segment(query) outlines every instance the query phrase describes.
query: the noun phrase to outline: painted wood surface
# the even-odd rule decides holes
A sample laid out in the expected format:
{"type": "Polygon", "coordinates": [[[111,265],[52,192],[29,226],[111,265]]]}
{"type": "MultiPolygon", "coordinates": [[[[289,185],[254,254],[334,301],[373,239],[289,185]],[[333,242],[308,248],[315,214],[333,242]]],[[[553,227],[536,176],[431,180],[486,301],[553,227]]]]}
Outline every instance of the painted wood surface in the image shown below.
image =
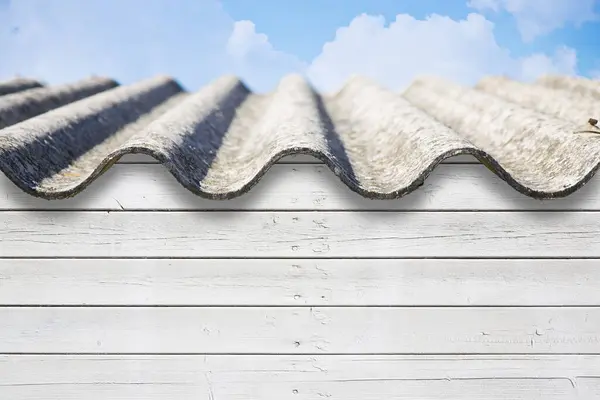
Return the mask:
{"type": "Polygon", "coordinates": [[[0,356],[0,392],[10,399],[31,400],[127,399],[132,400],[197,399],[346,399],[461,400],[465,399],[494,400],[502,399],[521,400],[541,399],[546,400],[594,400],[598,395],[600,362],[597,356],[422,356],[418,357],[410,356],[218,356],[197,356],[0,356]]]}
{"type": "Polygon", "coordinates": [[[507,212],[501,213],[471,212],[207,212],[38,212],[17,211],[0,213],[1,257],[257,257],[325,257],[329,258],[376,257],[501,257],[600,257],[600,212],[507,212]]]}
{"type": "Polygon", "coordinates": [[[373,200],[364,198],[348,189],[325,165],[309,165],[278,164],[273,166],[250,192],[235,199],[227,201],[217,201],[204,199],[184,189],[162,165],[116,164],[87,189],[73,198],[65,200],[49,201],[33,197],[23,192],[4,176],[0,176],[0,210],[43,210],[47,209],[90,210],[316,210],[449,210],[487,210],[494,211],[519,210],[600,210],[600,180],[595,179],[574,194],[566,198],[541,201],[522,195],[482,165],[439,165],[417,191],[397,200],[373,200]]]}
{"type": "Polygon", "coordinates": [[[600,307],[511,307],[507,308],[451,307],[337,307],[333,308],[313,307],[38,307],[2,307],[0,311],[0,353],[77,353],[94,354],[121,353],[276,354],[451,354],[508,353],[513,354],[581,353],[600,354],[600,307]]]}
{"type": "Polygon", "coordinates": [[[0,259],[0,305],[90,305],[237,306],[477,306],[594,306],[600,304],[600,262],[595,260],[479,260],[335,259],[312,260],[306,259],[242,259],[238,260],[212,259],[0,259]]]}
{"type": "Polygon", "coordinates": [[[395,201],[367,201],[349,190],[321,163],[309,156],[288,157],[272,167],[250,194],[225,202],[206,201],[190,193],[149,156],[126,156],[75,199],[49,202],[23,195],[2,175],[0,181],[0,399],[215,399],[408,399],[413,400],[600,399],[600,235],[600,190],[594,180],[567,199],[539,202],[519,194],[471,157],[456,157],[439,166],[416,193],[395,201]]]}

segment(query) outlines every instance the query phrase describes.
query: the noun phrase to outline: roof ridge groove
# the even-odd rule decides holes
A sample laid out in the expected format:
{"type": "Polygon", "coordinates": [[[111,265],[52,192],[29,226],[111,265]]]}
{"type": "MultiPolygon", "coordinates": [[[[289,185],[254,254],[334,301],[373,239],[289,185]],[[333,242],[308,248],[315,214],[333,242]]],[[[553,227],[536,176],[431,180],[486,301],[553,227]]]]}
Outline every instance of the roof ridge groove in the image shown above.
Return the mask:
{"type": "Polygon", "coordinates": [[[126,153],[146,153],[158,159],[184,187],[201,196],[213,199],[233,198],[251,189],[276,160],[289,154],[310,154],[324,161],[338,178],[352,190],[364,196],[385,199],[401,197],[417,189],[443,159],[460,154],[472,154],[519,192],[535,198],[563,197],[583,186],[596,172],[600,164],[600,129],[589,122],[599,115],[589,115],[599,109],[600,97],[595,97],[597,82],[575,78],[542,78],[533,84],[520,83],[504,77],[486,77],[471,89],[436,77],[420,77],[401,94],[390,91],[363,77],[353,77],[336,93],[328,95],[317,92],[303,76],[293,74],[283,78],[276,89],[267,93],[253,93],[238,77],[226,75],[195,92],[188,92],[170,76],[159,76],[129,85],[120,85],[112,79],[95,77],[65,85],[47,86],[25,79],[0,84],[0,90],[13,91],[0,97],[0,123],[6,125],[0,132],[0,169],[22,190],[38,197],[54,199],[75,196],[126,153]]]}

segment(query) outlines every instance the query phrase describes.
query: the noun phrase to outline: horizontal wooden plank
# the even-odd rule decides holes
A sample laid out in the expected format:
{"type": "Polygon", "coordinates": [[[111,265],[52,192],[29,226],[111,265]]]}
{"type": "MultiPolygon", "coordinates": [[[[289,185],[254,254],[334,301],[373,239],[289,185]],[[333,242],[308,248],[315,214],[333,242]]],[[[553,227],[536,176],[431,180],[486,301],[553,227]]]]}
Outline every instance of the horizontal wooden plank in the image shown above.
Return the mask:
{"type": "Polygon", "coordinates": [[[600,304],[600,269],[598,260],[383,260],[314,260],[298,259],[294,260],[156,259],[0,259],[0,305],[169,305],[320,306],[387,306],[430,306],[443,305],[466,306],[576,306],[600,304]]]}
{"type": "Polygon", "coordinates": [[[436,213],[390,212],[87,212],[16,212],[0,212],[0,257],[255,257],[292,258],[313,257],[329,258],[350,257],[500,257],[600,257],[600,212],[505,212],[500,214],[488,212],[440,212],[436,213]]]}
{"type": "Polygon", "coordinates": [[[595,179],[574,194],[566,198],[541,201],[522,195],[482,165],[442,165],[437,167],[420,189],[400,199],[392,200],[369,200],[351,191],[325,165],[274,165],[249,193],[230,201],[218,201],[204,199],[183,188],[161,164],[147,165],[121,164],[113,167],[83,192],[70,199],[49,201],[33,197],[23,192],[4,176],[0,176],[0,191],[6,195],[0,197],[0,210],[38,209],[119,210],[432,210],[600,210],[600,180],[595,179]]]}
{"type": "MultiPolygon", "coordinates": [[[[285,164],[322,164],[322,161],[312,156],[300,154],[301,155],[293,155],[284,157],[278,161],[278,163],[285,164]]],[[[143,154],[127,154],[119,159],[118,163],[159,163],[153,157],[143,154]]],[[[443,163],[480,163],[475,157],[467,155],[454,156],[443,161],[443,163]]]]}
{"type": "Polygon", "coordinates": [[[598,356],[453,356],[420,357],[402,356],[84,356],[2,356],[0,360],[0,395],[7,399],[33,400],[106,399],[151,400],[178,399],[220,399],[289,400],[326,398],[344,400],[385,399],[435,400],[466,399],[491,400],[501,399],[522,400],[542,399],[555,400],[595,399],[593,389],[598,383],[597,372],[600,368],[598,356]]]}
{"type": "Polygon", "coordinates": [[[0,312],[0,353],[125,353],[278,354],[282,353],[305,354],[325,353],[346,354],[394,354],[523,353],[600,353],[600,307],[572,308],[556,307],[534,308],[434,308],[354,307],[134,307],[1,307],[0,312]]]}

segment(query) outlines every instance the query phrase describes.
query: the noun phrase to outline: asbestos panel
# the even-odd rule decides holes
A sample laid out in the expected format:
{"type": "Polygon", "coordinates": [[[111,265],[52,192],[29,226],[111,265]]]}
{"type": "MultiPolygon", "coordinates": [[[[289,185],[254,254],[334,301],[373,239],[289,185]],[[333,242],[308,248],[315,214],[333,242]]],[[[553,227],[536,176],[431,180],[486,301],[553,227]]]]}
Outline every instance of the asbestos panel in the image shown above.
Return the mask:
{"type": "Polygon", "coordinates": [[[530,85],[500,77],[487,77],[471,89],[434,77],[420,77],[402,94],[389,91],[364,78],[353,78],[339,92],[330,95],[318,94],[301,76],[291,75],[284,78],[273,92],[263,94],[253,93],[237,78],[225,75],[195,93],[186,92],[172,77],[160,76],[122,87],[110,79],[95,77],[68,85],[44,86],[34,81],[22,79],[0,84],[0,168],[10,180],[27,193],[49,199],[71,197],[82,190],[123,155],[129,153],[146,153],[158,159],[184,187],[203,197],[214,199],[233,198],[249,190],[276,160],[286,155],[300,153],[312,154],[325,162],[350,189],[366,197],[384,199],[398,198],[418,188],[437,165],[446,158],[461,154],[472,154],[519,192],[540,199],[566,196],[582,186],[595,174],[600,162],[600,130],[595,124],[600,112],[600,82],[574,77],[545,77],[530,85]]]}

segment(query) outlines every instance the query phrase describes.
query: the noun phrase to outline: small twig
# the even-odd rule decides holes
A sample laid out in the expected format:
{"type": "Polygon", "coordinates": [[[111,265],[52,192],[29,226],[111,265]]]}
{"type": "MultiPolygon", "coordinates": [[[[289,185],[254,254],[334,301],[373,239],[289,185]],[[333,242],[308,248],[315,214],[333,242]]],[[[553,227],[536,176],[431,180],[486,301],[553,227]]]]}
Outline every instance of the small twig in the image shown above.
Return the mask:
{"type": "Polygon", "coordinates": [[[578,134],[591,134],[600,135],[600,126],[598,125],[599,121],[598,119],[593,118],[589,118],[587,122],[587,125],[583,126],[578,130],[573,133],[578,134]]]}
{"type": "Polygon", "coordinates": [[[600,133],[600,126],[598,126],[598,120],[594,118],[589,118],[588,121],[588,125],[587,125],[579,130],[574,132],[576,134],[592,134],[599,135],[600,133]]]}

